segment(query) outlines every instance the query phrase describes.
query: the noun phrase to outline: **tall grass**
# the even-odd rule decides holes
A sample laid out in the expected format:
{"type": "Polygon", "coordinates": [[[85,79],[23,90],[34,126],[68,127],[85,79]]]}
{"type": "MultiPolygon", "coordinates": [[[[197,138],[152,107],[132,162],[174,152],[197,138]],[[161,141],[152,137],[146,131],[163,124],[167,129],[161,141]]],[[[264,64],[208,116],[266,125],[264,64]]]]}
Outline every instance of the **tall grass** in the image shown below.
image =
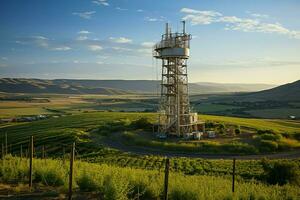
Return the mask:
{"type": "Polygon", "coordinates": [[[134,145],[146,147],[150,147],[159,148],[163,150],[170,151],[174,151],[181,152],[179,151],[188,152],[194,152],[212,154],[217,153],[226,154],[255,154],[259,153],[258,149],[254,146],[249,144],[235,141],[228,143],[222,144],[218,142],[213,141],[209,141],[194,143],[180,142],[182,143],[174,142],[160,141],[150,140],[146,138],[139,137],[138,135],[132,132],[126,131],[122,134],[123,142],[129,145],[134,145]]]}
{"type": "MultiPolygon", "coordinates": [[[[77,190],[99,192],[103,199],[114,199],[118,200],[133,199],[161,199],[163,190],[163,179],[164,175],[162,170],[146,170],[127,168],[123,168],[102,164],[102,165],[76,161],[74,168],[74,189],[77,190]]],[[[231,192],[231,179],[224,177],[202,176],[197,175],[189,176],[171,172],[169,179],[169,199],[173,200],[224,199],[268,199],[272,200],[281,199],[295,199],[299,198],[300,194],[299,188],[290,185],[280,186],[276,185],[272,186],[252,181],[245,182],[240,180],[236,181],[236,191],[234,195],[231,192]]],[[[60,160],[45,159],[47,160],[34,159],[33,166],[34,183],[41,183],[45,185],[59,186],[63,188],[63,191],[67,191],[69,169],[68,168],[68,163],[60,160]]],[[[1,182],[24,182],[28,181],[28,160],[15,157],[7,156],[4,160],[0,160],[0,178],[1,182]]]]}

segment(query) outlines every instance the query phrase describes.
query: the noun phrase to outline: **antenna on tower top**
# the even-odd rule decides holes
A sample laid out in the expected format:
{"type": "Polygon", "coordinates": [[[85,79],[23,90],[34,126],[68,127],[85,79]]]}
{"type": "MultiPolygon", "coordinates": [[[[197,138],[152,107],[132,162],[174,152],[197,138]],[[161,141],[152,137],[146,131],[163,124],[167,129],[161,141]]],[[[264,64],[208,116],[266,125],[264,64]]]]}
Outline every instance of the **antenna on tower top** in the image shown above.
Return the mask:
{"type": "Polygon", "coordinates": [[[186,27],[184,19],[182,22],[183,28],[183,33],[184,35],[186,31],[186,27]]]}
{"type": "Polygon", "coordinates": [[[169,31],[168,23],[166,23],[165,35],[166,34],[168,37],[169,31]]]}

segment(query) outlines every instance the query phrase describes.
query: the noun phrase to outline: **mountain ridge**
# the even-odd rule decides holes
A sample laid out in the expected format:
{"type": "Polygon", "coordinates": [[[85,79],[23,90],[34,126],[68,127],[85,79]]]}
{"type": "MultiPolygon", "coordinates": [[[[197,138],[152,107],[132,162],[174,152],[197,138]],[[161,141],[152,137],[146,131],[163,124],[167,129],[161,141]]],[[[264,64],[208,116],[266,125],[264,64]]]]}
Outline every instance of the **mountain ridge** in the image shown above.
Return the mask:
{"type": "MultiPolygon", "coordinates": [[[[13,93],[47,93],[70,94],[116,94],[145,93],[156,94],[160,92],[160,81],[148,80],[123,80],[119,79],[113,80],[102,80],[80,79],[53,79],[15,78],[0,78],[0,92],[13,93]]],[[[274,87],[274,85],[264,84],[232,84],[210,83],[204,82],[206,83],[197,82],[199,83],[189,83],[189,89],[191,94],[199,94],[222,93],[249,92],[257,91],[274,87]]]]}

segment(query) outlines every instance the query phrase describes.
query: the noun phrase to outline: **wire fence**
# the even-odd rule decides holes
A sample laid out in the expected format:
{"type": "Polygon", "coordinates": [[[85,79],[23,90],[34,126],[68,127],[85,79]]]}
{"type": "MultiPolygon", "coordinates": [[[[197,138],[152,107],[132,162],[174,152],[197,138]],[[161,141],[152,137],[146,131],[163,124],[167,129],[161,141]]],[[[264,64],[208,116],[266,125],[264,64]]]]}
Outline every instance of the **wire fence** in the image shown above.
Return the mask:
{"type": "MultiPolygon", "coordinates": [[[[34,167],[33,159],[39,158],[40,159],[46,159],[48,155],[48,151],[49,152],[57,151],[59,148],[61,152],[60,157],[63,160],[62,165],[66,166],[69,158],[69,183],[68,198],[72,200],[73,190],[73,185],[72,185],[75,173],[73,173],[74,165],[74,161],[81,161],[82,157],[79,150],[75,148],[75,142],[68,144],[60,144],[59,146],[51,147],[48,145],[34,141],[34,137],[32,136],[26,141],[21,142],[23,143],[12,144],[8,144],[7,139],[7,133],[5,136],[5,143],[1,145],[1,158],[3,162],[6,155],[10,154],[16,156],[20,157],[21,159],[24,158],[29,160],[29,180],[28,184],[29,188],[33,188],[33,179],[32,179],[34,167]],[[19,151],[17,151],[17,146],[19,146],[19,151]],[[34,144],[39,144],[38,146],[34,144]]],[[[164,173],[164,180],[163,199],[166,200],[168,199],[169,172],[170,170],[170,158],[166,158],[161,161],[156,161],[159,166],[158,171],[160,173],[164,173]]],[[[235,178],[236,160],[234,157],[232,164],[232,191],[234,194],[235,188],[235,178]]],[[[124,166],[125,166],[129,163],[125,163],[124,166]]]]}

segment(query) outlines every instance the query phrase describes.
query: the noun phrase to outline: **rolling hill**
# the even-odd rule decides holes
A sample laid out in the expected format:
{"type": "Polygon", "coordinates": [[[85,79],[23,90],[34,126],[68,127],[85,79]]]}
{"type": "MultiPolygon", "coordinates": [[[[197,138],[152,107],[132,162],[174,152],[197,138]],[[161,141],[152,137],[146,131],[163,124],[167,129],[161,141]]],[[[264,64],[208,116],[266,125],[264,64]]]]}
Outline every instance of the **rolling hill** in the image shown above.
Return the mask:
{"type": "Polygon", "coordinates": [[[297,81],[279,86],[271,89],[265,90],[244,95],[245,97],[249,98],[253,98],[263,100],[283,101],[300,101],[300,80],[297,81]]]}
{"type": "MultiPolygon", "coordinates": [[[[52,80],[36,79],[12,78],[0,78],[0,92],[13,93],[46,93],[69,94],[114,94],[143,93],[157,94],[160,90],[160,81],[148,80],[87,80],[65,79],[56,79],[52,80]]],[[[232,84],[210,83],[189,83],[189,89],[191,94],[203,94],[218,93],[247,92],[258,91],[264,89],[268,89],[274,87],[274,85],[262,84],[232,84]]]]}

